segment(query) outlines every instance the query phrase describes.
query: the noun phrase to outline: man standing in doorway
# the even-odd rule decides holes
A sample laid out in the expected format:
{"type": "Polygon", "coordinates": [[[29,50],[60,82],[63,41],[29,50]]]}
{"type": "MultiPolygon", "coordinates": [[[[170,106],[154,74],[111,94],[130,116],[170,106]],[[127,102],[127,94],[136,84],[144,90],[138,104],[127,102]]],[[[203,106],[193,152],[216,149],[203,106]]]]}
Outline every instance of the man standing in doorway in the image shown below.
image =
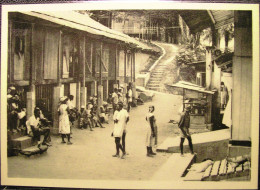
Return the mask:
{"type": "Polygon", "coordinates": [[[178,127],[180,128],[181,138],[180,144],[181,156],[183,156],[183,145],[185,138],[187,138],[189,143],[189,147],[192,155],[193,153],[194,155],[192,141],[191,136],[189,132],[190,120],[190,112],[191,108],[192,107],[188,106],[186,107],[185,107],[184,111],[181,115],[180,122],[179,120],[178,127]]]}

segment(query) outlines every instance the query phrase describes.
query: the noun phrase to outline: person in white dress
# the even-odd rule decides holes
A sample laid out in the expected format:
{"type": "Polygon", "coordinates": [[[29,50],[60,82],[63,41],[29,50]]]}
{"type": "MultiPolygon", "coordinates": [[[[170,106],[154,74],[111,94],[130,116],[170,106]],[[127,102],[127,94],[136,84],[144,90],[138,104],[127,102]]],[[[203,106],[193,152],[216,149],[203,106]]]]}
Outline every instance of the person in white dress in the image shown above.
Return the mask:
{"type": "Polygon", "coordinates": [[[157,154],[152,151],[152,148],[155,144],[157,134],[157,130],[155,117],[153,111],[154,113],[155,107],[153,106],[149,106],[149,111],[146,116],[147,126],[146,140],[147,154],[148,157],[152,157],[152,156],[157,154]]]}
{"type": "Polygon", "coordinates": [[[114,123],[114,129],[112,134],[115,138],[116,150],[116,154],[112,156],[115,157],[119,157],[119,150],[123,151],[122,152],[122,154],[121,158],[124,159],[125,153],[126,155],[124,148],[123,150],[123,146],[120,143],[120,141],[122,137],[124,131],[126,127],[127,122],[129,121],[129,117],[128,113],[124,108],[123,110],[123,105],[122,103],[118,103],[117,107],[116,105],[117,110],[115,112],[113,117],[114,123]]]}
{"type": "Polygon", "coordinates": [[[69,99],[65,96],[60,99],[60,103],[61,103],[58,110],[59,114],[59,132],[61,135],[62,139],[62,143],[66,143],[65,140],[66,135],[68,140],[67,144],[70,145],[72,144],[70,140],[70,128],[69,113],[69,109],[67,105],[67,100],[69,99]]]}
{"type": "Polygon", "coordinates": [[[132,98],[133,94],[132,93],[132,88],[130,83],[128,87],[127,85],[127,92],[126,96],[127,100],[127,110],[129,113],[132,105],[132,98]]]}

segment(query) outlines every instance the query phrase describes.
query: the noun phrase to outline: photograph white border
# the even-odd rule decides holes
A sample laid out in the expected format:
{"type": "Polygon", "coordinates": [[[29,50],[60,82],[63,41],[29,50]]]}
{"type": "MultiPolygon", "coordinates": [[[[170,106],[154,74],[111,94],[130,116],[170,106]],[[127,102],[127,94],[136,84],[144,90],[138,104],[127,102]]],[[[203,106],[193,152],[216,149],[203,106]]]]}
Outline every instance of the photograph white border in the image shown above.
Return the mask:
{"type": "Polygon", "coordinates": [[[70,187],[93,188],[104,188],[115,189],[119,188],[134,189],[219,189],[253,189],[257,188],[258,180],[258,163],[259,129],[259,4],[248,4],[198,3],[181,3],[165,1],[135,1],[131,2],[125,1],[93,1],[91,2],[70,3],[56,4],[6,5],[2,5],[2,16],[1,39],[2,44],[1,51],[1,124],[1,185],[31,186],[52,187],[70,187]],[[7,75],[8,35],[8,12],[13,11],[48,11],[71,10],[105,10],[108,9],[183,9],[199,9],[204,10],[208,9],[213,10],[252,10],[253,24],[253,40],[253,84],[252,119],[252,128],[251,132],[252,136],[252,151],[251,182],[241,182],[237,181],[231,182],[191,182],[169,181],[111,181],[113,180],[105,181],[88,180],[46,179],[18,178],[8,178],[7,173],[7,149],[6,145],[7,139],[7,121],[3,118],[7,118],[6,110],[7,104],[6,98],[7,90],[7,75]]]}

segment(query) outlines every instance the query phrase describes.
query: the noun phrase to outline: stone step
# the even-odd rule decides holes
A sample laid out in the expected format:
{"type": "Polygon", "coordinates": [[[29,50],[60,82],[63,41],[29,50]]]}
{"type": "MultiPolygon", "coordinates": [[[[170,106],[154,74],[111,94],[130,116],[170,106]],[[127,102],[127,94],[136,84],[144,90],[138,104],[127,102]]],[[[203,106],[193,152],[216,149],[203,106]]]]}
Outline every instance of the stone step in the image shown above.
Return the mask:
{"type": "Polygon", "coordinates": [[[160,87],[160,85],[158,84],[149,84],[145,87],[151,88],[149,87],[160,87]]]}
{"type": "Polygon", "coordinates": [[[33,142],[32,137],[26,136],[22,136],[24,137],[20,137],[12,140],[11,139],[12,149],[21,150],[32,146],[33,144],[33,142]]]}
{"type": "Polygon", "coordinates": [[[161,77],[159,78],[160,77],[156,78],[150,78],[149,81],[161,81],[161,77]]]}
{"type": "Polygon", "coordinates": [[[24,133],[23,131],[19,131],[15,132],[8,131],[7,134],[8,140],[12,140],[26,135],[24,133]]]}
{"type": "Polygon", "coordinates": [[[154,76],[156,75],[152,76],[151,75],[150,79],[158,79],[162,80],[162,75],[159,76],[159,75],[154,76]]]}
{"type": "Polygon", "coordinates": [[[172,155],[152,177],[152,180],[165,180],[170,181],[181,180],[181,179],[187,172],[187,170],[195,160],[196,156],[197,155],[188,154],[184,154],[183,158],[180,154],[176,153],[173,153],[172,155]]]}
{"type": "Polygon", "coordinates": [[[149,90],[160,91],[160,88],[154,87],[150,87],[148,88],[149,90]]]}

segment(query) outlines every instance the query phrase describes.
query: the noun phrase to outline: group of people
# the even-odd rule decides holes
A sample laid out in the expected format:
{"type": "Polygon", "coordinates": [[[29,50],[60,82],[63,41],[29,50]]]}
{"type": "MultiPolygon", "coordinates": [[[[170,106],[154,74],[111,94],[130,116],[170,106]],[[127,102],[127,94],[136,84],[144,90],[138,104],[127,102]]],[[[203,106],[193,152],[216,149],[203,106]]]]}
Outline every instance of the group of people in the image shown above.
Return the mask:
{"type": "MultiPolygon", "coordinates": [[[[59,116],[59,132],[61,135],[62,143],[66,143],[66,138],[68,146],[72,144],[71,139],[71,126],[73,126],[75,121],[79,121],[78,125],[80,129],[84,129],[89,128],[92,132],[94,127],[99,127],[104,128],[102,124],[109,122],[109,116],[108,103],[104,102],[98,109],[96,96],[90,98],[87,105],[81,107],[80,112],[75,108],[72,103],[74,97],[70,95],[67,97],[65,96],[61,98],[58,110],[59,116]]],[[[28,135],[31,135],[38,143],[38,148],[42,145],[51,146],[50,127],[51,122],[44,116],[43,109],[38,105],[34,108],[34,113],[26,122],[26,108],[22,104],[19,96],[16,91],[15,87],[9,87],[7,96],[8,102],[8,130],[14,132],[23,128],[25,128],[28,135]],[[44,135],[44,138],[42,142],[40,140],[40,135],[44,135]]],[[[115,88],[112,95],[113,117],[114,128],[112,134],[115,139],[116,150],[116,154],[112,155],[115,157],[120,157],[120,149],[122,153],[122,159],[126,156],[125,143],[127,123],[129,122],[129,116],[132,100],[132,88],[130,84],[127,88],[126,98],[127,102],[126,110],[124,107],[121,91],[115,88]]],[[[147,156],[152,157],[157,154],[152,151],[153,145],[157,145],[158,137],[156,119],[154,113],[155,107],[151,105],[145,118],[147,122],[146,142],[147,156]]],[[[181,116],[178,125],[181,134],[180,143],[181,156],[183,156],[183,144],[186,138],[188,139],[190,150],[193,155],[193,148],[191,136],[189,132],[190,118],[190,114],[191,106],[186,106],[181,116]]]]}
{"type": "Polygon", "coordinates": [[[103,128],[105,127],[101,124],[108,123],[108,114],[109,116],[108,108],[108,104],[105,102],[103,102],[102,107],[101,105],[98,111],[97,100],[97,99],[94,95],[94,97],[90,97],[89,102],[86,107],[82,105],[79,114],[79,128],[81,129],[85,129],[89,128],[91,132],[92,130],[93,132],[93,128],[98,127],[103,128]]]}
{"type": "Polygon", "coordinates": [[[8,88],[7,101],[7,115],[8,119],[7,121],[8,131],[10,131],[13,133],[20,131],[26,130],[26,109],[25,105],[22,101],[21,99],[21,95],[17,89],[13,86],[11,86],[8,88]]]}
{"type": "Polygon", "coordinates": [[[118,103],[122,103],[122,104],[126,103],[127,107],[127,112],[131,112],[130,111],[133,101],[133,97],[132,86],[130,82],[127,87],[127,89],[124,97],[123,95],[122,88],[116,89],[118,88],[114,88],[114,91],[111,96],[111,100],[110,100],[112,104],[113,108],[113,112],[114,112],[116,111],[116,107],[118,103]]]}

